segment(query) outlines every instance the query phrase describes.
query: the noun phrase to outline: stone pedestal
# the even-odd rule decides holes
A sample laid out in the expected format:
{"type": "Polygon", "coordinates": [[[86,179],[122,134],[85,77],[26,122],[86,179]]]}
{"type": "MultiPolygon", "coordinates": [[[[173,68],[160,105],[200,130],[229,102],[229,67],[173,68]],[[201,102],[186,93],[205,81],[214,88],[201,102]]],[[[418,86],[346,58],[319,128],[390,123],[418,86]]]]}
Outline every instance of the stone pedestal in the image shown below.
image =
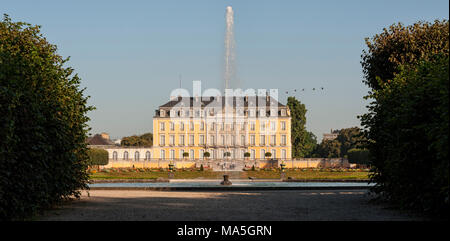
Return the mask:
{"type": "Polygon", "coordinates": [[[222,176],[224,177],[224,180],[219,184],[224,185],[232,185],[231,181],[229,181],[229,176],[227,175],[222,176]]]}
{"type": "Polygon", "coordinates": [[[175,178],[174,177],[174,173],[173,172],[169,172],[168,174],[168,178],[171,179],[175,178]]]}

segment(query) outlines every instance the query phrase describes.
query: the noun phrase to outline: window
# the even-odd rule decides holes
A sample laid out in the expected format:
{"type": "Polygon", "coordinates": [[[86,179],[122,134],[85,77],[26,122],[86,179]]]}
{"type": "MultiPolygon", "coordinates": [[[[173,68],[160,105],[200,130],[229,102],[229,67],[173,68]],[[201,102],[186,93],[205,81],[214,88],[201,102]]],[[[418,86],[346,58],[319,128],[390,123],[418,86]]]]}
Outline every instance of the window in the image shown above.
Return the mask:
{"type": "Polygon", "coordinates": [[[116,151],[114,151],[113,154],[113,158],[111,159],[116,160],[117,160],[117,156],[118,156],[116,151]]]}
{"type": "Polygon", "coordinates": [[[180,146],[184,146],[185,144],[185,136],[183,135],[179,135],[179,142],[180,146]]]}
{"type": "Polygon", "coordinates": [[[260,117],[265,116],[265,109],[260,109],[259,111],[259,115],[260,117]]]}
{"type": "Polygon", "coordinates": [[[250,122],[250,130],[254,131],[255,129],[255,125],[256,127],[255,122],[250,122]]]}
{"type": "Polygon", "coordinates": [[[245,150],[241,150],[241,153],[240,158],[243,159],[245,158],[245,150]]]}
{"type": "Polygon", "coordinates": [[[175,126],[174,122],[170,122],[170,130],[173,131],[174,131],[175,127],[175,126]]]}
{"type": "Polygon", "coordinates": [[[137,151],[136,150],[134,157],[135,161],[139,161],[140,157],[140,153],[137,151]]]}
{"type": "Polygon", "coordinates": [[[281,145],[286,145],[286,135],[282,135],[281,138],[281,145]]]}
{"type": "Polygon", "coordinates": [[[251,156],[251,159],[255,159],[255,150],[252,149],[250,152],[251,156]]]}
{"type": "Polygon", "coordinates": [[[185,152],[184,149],[181,149],[179,153],[180,157],[178,158],[183,159],[184,158],[183,153],[185,152]]]}
{"type": "Polygon", "coordinates": [[[245,135],[241,135],[241,143],[239,144],[244,145],[245,145],[245,135]]]}
{"type": "Polygon", "coordinates": [[[194,123],[192,122],[190,122],[190,130],[193,131],[194,131],[194,123]]]}
{"type": "Polygon", "coordinates": [[[271,153],[271,157],[274,158],[276,158],[276,150],[274,149],[272,149],[271,153]]]}
{"type": "Polygon", "coordinates": [[[270,126],[272,131],[275,131],[276,129],[276,122],[270,122],[270,126]]]}
{"type": "Polygon", "coordinates": [[[265,131],[265,123],[264,122],[260,122],[260,131],[265,131]]]}
{"type": "Polygon", "coordinates": [[[160,131],[164,131],[165,129],[165,123],[164,122],[160,122],[160,131]]]}
{"type": "Polygon", "coordinates": [[[265,145],[265,135],[260,135],[260,141],[259,139],[260,145],[265,145]]]}
{"type": "Polygon", "coordinates": [[[175,150],[170,150],[170,159],[175,159],[175,150]]]}
{"type": "Polygon", "coordinates": [[[281,123],[281,130],[286,130],[286,123],[287,122],[283,121],[281,123]]]}
{"type": "Polygon", "coordinates": [[[271,135],[270,142],[271,145],[276,145],[276,135],[271,135]]]}
{"type": "Polygon", "coordinates": [[[260,154],[260,159],[264,159],[265,157],[265,150],[263,149],[261,149],[260,154]]]}
{"type": "Polygon", "coordinates": [[[225,136],[223,135],[221,135],[221,142],[218,144],[222,145],[225,145],[225,136]]]}
{"type": "Polygon", "coordinates": [[[164,160],[165,158],[165,150],[161,150],[160,155],[160,159],[164,160]]]}
{"type": "Polygon", "coordinates": [[[255,145],[255,135],[251,135],[250,138],[250,145],[255,145]]]}
{"type": "Polygon", "coordinates": [[[160,145],[163,146],[165,145],[165,136],[164,135],[160,135],[160,145]]]}
{"type": "Polygon", "coordinates": [[[221,125],[220,130],[223,131],[225,127],[224,122],[222,122],[221,125]]]}
{"type": "Polygon", "coordinates": [[[202,121],[200,124],[200,130],[204,130],[205,123],[202,121]]]}
{"type": "Polygon", "coordinates": [[[286,159],[287,158],[286,154],[286,150],[284,149],[282,149],[282,159],[286,159]]]}
{"type": "Polygon", "coordinates": [[[215,136],[214,135],[210,135],[210,143],[211,145],[215,145],[215,136]]]}
{"type": "Polygon", "coordinates": [[[189,145],[194,145],[194,135],[189,135],[189,145]]]}
{"type": "Polygon", "coordinates": [[[184,122],[180,122],[180,131],[184,131],[184,122]]]}
{"type": "Polygon", "coordinates": [[[151,152],[149,151],[146,152],[145,160],[150,160],[151,158],[151,152]]]}
{"type": "Polygon", "coordinates": [[[234,134],[231,139],[231,145],[234,145],[232,146],[236,145],[236,137],[234,134]]]}
{"type": "Polygon", "coordinates": [[[124,153],[123,160],[128,160],[128,153],[126,150],[124,153]]]}
{"type": "Polygon", "coordinates": [[[175,135],[170,135],[170,140],[169,138],[170,144],[171,146],[175,145],[175,135]]]}
{"type": "Polygon", "coordinates": [[[194,150],[190,150],[190,158],[193,159],[195,158],[194,153],[195,153],[194,150]]]}
{"type": "Polygon", "coordinates": [[[199,138],[199,143],[200,145],[204,145],[205,143],[205,136],[204,135],[200,135],[199,138]]]}
{"type": "Polygon", "coordinates": [[[247,123],[241,123],[241,130],[244,131],[245,129],[245,127],[247,123]]]}
{"type": "Polygon", "coordinates": [[[204,157],[204,150],[200,150],[200,158],[203,159],[204,157]]]}

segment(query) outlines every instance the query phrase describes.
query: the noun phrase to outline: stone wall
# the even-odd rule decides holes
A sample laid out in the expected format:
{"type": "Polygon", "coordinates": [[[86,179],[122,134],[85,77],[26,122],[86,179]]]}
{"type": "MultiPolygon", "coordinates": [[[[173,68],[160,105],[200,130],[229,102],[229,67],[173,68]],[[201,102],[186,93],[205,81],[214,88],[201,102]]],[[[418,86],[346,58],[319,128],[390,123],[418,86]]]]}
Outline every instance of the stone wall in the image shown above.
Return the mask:
{"type": "Polygon", "coordinates": [[[302,159],[280,160],[270,160],[266,159],[260,160],[249,160],[235,159],[231,160],[215,159],[208,159],[192,160],[188,159],[166,160],[160,160],[156,159],[148,160],[117,160],[109,159],[109,164],[101,167],[102,168],[167,168],[170,163],[174,164],[176,168],[200,168],[200,166],[212,168],[214,170],[218,171],[230,168],[231,167],[235,170],[241,170],[244,168],[251,168],[253,165],[256,168],[279,168],[281,163],[285,164],[287,168],[346,168],[351,167],[347,159],[339,158],[300,158],[302,159]]]}

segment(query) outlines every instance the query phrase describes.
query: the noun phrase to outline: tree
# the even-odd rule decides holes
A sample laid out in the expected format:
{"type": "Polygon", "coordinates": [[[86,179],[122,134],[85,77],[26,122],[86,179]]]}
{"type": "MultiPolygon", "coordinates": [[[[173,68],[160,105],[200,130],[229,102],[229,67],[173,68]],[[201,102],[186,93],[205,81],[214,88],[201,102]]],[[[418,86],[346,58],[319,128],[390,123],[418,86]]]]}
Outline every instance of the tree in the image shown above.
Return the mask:
{"type": "Polygon", "coordinates": [[[354,127],[350,128],[340,129],[339,134],[336,139],[340,142],[341,146],[340,157],[345,157],[350,149],[357,148],[361,147],[363,144],[365,140],[361,131],[359,127],[354,127]]]}
{"type": "Polygon", "coordinates": [[[316,151],[319,157],[326,158],[337,158],[341,156],[341,143],[337,140],[323,140],[318,146],[316,151]]]}
{"type": "Polygon", "coordinates": [[[365,129],[364,134],[368,140],[367,147],[370,152],[370,161],[373,173],[371,181],[377,184],[372,190],[380,194],[388,200],[404,208],[414,208],[424,211],[448,216],[449,196],[448,126],[449,118],[448,112],[449,106],[449,60],[448,47],[449,29],[448,20],[441,22],[437,21],[433,24],[425,23],[418,23],[408,27],[391,26],[391,31],[385,31],[381,36],[376,35],[376,43],[368,48],[373,50],[363,60],[363,67],[366,74],[366,82],[372,89],[367,97],[373,100],[369,106],[369,112],[361,117],[361,122],[365,129]],[[374,78],[378,79],[378,84],[374,84],[374,78]]]}
{"type": "Polygon", "coordinates": [[[287,104],[289,108],[291,116],[291,132],[292,154],[292,158],[305,157],[310,150],[310,145],[311,145],[310,141],[312,136],[308,134],[305,127],[306,123],[306,117],[305,115],[307,110],[304,104],[303,104],[294,97],[288,97],[287,104]]]}
{"type": "Polygon", "coordinates": [[[312,157],[317,146],[317,137],[311,132],[307,131],[305,134],[304,143],[303,147],[304,147],[303,151],[304,155],[304,157],[312,157]]]}
{"type": "Polygon", "coordinates": [[[185,152],[182,154],[184,158],[188,158],[189,157],[189,153],[187,152],[185,152]]]}
{"type": "Polygon", "coordinates": [[[349,150],[348,151],[348,159],[349,163],[360,164],[367,165],[370,163],[369,160],[369,150],[365,149],[360,149],[354,148],[349,150]]]}
{"type": "Polygon", "coordinates": [[[265,155],[265,157],[270,158],[272,155],[272,153],[270,152],[266,152],[265,155]]]}
{"type": "Polygon", "coordinates": [[[210,153],[206,151],[205,153],[204,151],[204,156],[205,158],[209,158],[210,157],[210,153]]]}
{"type": "Polygon", "coordinates": [[[448,39],[449,33],[449,25],[448,20],[440,21],[437,20],[432,24],[425,22],[418,22],[410,26],[405,26],[400,23],[392,25],[387,29],[385,28],[381,34],[375,35],[372,39],[366,38],[365,40],[368,47],[367,51],[363,50],[362,59],[361,63],[363,68],[363,72],[365,77],[364,83],[374,90],[381,89],[381,84],[393,79],[395,74],[399,72],[399,66],[406,64],[416,64],[420,61],[425,60],[429,60],[434,54],[440,54],[449,55],[449,43],[448,39]]]}
{"type": "Polygon", "coordinates": [[[88,148],[89,164],[87,165],[92,166],[107,165],[109,160],[107,151],[103,149],[94,148],[90,148],[89,150],[88,148]]]}
{"type": "Polygon", "coordinates": [[[40,32],[40,27],[21,22],[13,22],[6,14],[0,24],[0,186],[0,220],[23,219],[64,199],[80,196],[80,190],[88,188],[87,184],[89,176],[86,170],[89,158],[85,141],[89,130],[87,123],[89,119],[86,114],[94,108],[87,105],[88,98],[84,94],[84,89],[80,89],[80,79],[73,69],[64,65],[69,61],[57,54],[57,47],[48,42],[40,32]]]}
{"type": "Polygon", "coordinates": [[[135,135],[127,137],[123,137],[121,141],[121,146],[134,146],[147,147],[151,147],[153,144],[153,134],[151,133],[146,133],[144,134],[139,136],[135,135]]]}
{"type": "Polygon", "coordinates": [[[244,158],[248,158],[252,155],[248,152],[245,152],[244,154],[244,158]]]}

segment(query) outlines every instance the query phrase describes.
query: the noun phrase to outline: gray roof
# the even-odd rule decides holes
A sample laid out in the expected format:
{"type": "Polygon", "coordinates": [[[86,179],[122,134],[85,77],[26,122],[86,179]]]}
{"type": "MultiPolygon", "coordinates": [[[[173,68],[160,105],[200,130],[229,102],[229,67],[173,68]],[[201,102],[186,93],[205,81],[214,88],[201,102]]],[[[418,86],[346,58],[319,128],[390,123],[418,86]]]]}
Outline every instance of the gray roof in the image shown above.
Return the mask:
{"type": "Polygon", "coordinates": [[[218,97],[222,99],[217,101],[217,97],[210,96],[208,97],[182,97],[180,96],[160,106],[160,108],[171,108],[176,106],[179,107],[192,107],[196,106],[203,107],[217,107],[221,104],[223,108],[225,105],[225,99],[230,106],[236,107],[237,102],[241,101],[242,107],[247,107],[249,106],[260,107],[264,105],[267,107],[273,106],[282,107],[286,107],[275,99],[271,97],[270,102],[266,101],[266,96],[248,96],[248,98],[241,96],[226,97],[224,96],[218,97]],[[241,98],[241,100],[238,99],[241,98]]]}

